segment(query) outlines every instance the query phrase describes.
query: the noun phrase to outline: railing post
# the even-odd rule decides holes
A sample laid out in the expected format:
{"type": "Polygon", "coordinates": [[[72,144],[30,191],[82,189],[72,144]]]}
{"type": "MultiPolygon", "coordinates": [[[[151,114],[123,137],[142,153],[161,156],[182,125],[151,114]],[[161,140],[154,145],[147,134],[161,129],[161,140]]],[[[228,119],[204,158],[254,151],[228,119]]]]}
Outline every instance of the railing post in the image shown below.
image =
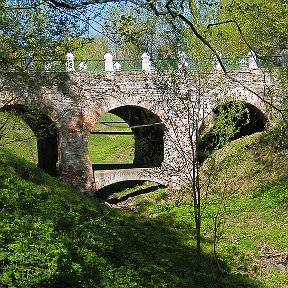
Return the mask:
{"type": "Polygon", "coordinates": [[[147,53],[143,53],[141,57],[142,61],[142,71],[151,71],[151,64],[150,57],[147,53]]]}
{"type": "Polygon", "coordinates": [[[87,61],[81,61],[79,64],[79,71],[84,72],[86,72],[88,70],[87,61]]]}
{"type": "Polygon", "coordinates": [[[248,67],[248,62],[247,58],[243,57],[245,58],[241,58],[239,62],[239,65],[241,69],[244,69],[248,67]]]}
{"type": "Polygon", "coordinates": [[[108,72],[112,72],[114,71],[113,62],[113,58],[112,54],[108,53],[107,52],[104,56],[105,64],[105,71],[108,72]]]}
{"type": "Polygon", "coordinates": [[[121,64],[119,62],[115,62],[113,66],[115,72],[116,71],[121,71],[121,64]]]}
{"type": "Polygon", "coordinates": [[[187,69],[189,64],[188,65],[187,59],[186,61],[187,56],[185,52],[180,50],[179,52],[178,50],[178,69],[181,70],[181,69],[183,70],[187,69]]]}
{"type": "Polygon", "coordinates": [[[74,64],[74,57],[73,53],[69,52],[66,55],[66,72],[71,72],[75,71],[74,64]]]}
{"type": "Polygon", "coordinates": [[[259,68],[258,67],[258,64],[256,60],[256,56],[255,52],[251,50],[248,54],[247,56],[249,57],[248,60],[248,68],[255,69],[259,68]]]}

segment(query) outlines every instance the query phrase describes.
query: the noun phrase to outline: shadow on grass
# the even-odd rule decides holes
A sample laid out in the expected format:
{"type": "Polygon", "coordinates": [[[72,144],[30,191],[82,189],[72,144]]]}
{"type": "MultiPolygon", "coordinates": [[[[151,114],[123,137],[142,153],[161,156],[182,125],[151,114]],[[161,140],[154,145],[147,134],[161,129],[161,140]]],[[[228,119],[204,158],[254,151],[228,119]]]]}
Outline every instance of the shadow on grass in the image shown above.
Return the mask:
{"type": "MultiPolygon", "coordinates": [[[[81,267],[85,272],[85,278],[81,277],[69,283],[71,276],[68,272],[67,277],[60,277],[52,283],[51,287],[61,287],[68,282],[70,287],[79,287],[75,284],[82,280],[84,283],[93,282],[96,287],[166,287],[184,288],[234,287],[261,287],[260,284],[242,275],[230,273],[229,269],[223,262],[221,265],[226,274],[221,274],[215,265],[214,258],[210,255],[203,255],[201,269],[197,269],[196,252],[193,246],[185,245],[188,236],[168,226],[166,221],[154,219],[144,219],[138,216],[113,210],[107,210],[108,214],[101,219],[101,223],[95,226],[95,222],[87,219],[87,230],[79,233],[77,239],[73,239],[73,244],[70,248],[71,261],[76,262],[83,257],[78,252],[88,249],[90,258],[95,258],[97,262],[82,263],[81,267]],[[103,264],[99,264],[99,257],[103,264]],[[94,277],[98,274],[97,281],[94,277]]],[[[72,230],[77,231],[76,227],[72,230]]]]}
{"type": "Polygon", "coordinates": [[[115,193],[121,192],[127,189],[134,188],[139,185],[141,185],[146,181],[137,180],[134,180],[130,181],[124,181],[115,183],[104,187],[96,192],[95,198],[101,199],[106,201],[108,198],[110,196],[115,193]]]}
{"type": "MultiPolygon", "coordinates": [[[[114,188],[113,190],[105,189],[106,193],[105,194],[105,199],[107,203],[111,204],[115,204],[120,203],[127,200],[128,199],[135,196],[147,194],[153,192],[157,190],[165,187],[165,186],[159,184],[152,186],[138,189],[119,198],[107,198],[115,192],[114,188]]],[[[126,183],[125,187],[124,185],[122,191],[127,189],[128,188],[132,188],[138,185],[139,185],[138,181],[135,185],[126,183]]],[[[121,190],[117,190],[117,192],[121,192],[121,190]]]]}
{"type": "Polygon", "coordinates": [[[55,181],[55,177],[53,180],[53,177],[49,175],[44,173],[41,169],[34,164],[29,162],[23,158],[19,157],[15,155],[10,151],[0,146],[0,169],[4,170],[5,172],[12,173],[14,172],[23,179],[31,181],[36,184],[39,185],[44,182],[55,181]]]}
{"type": "MultiPolygon", "coordinates": [[[[3,182],[7,193],[2,195],[0,200],[6,205],[0,207],[0,214],[18,224],[1,231],[1,244],[4,248],[2,255],[0,282],[1,287],[107,287],[140,287],[147,288],[152,287],[187,288],[264,287],[259,283],[243,275],[231,273],[225,263],[220,263],[225,273],[220,273],[214,264],[214,258],[208,254],[203,254],[201,269],[197,269],[196,254],[193,234],[187,242],[187,234],[180,230],[173,228],[170,224],[173,219],[173,214],[167,215],[163,218],[148,219],[135,214],[110,208],[105,205],[94,202],[90,199],[78,196],[74,191],[62,198],[56,197],[52,192],[46,197],[37,197],[33,197],[34,190],[32,185],[27,190],[24,182],[13,182],[13,186],[7,191],[8,184],[3,182]]],[[[46,175],[38,169],[30,169],[28,164],[20,169],[22,161],[15,165],[16,157],[12,160],[2,158],[0,168],[4,170],[6,165],[7,170],[15,170],[18,177],[43,185],[50,191],[61,189],[60,184],[51,177],[46,180],[46,175]]]]}

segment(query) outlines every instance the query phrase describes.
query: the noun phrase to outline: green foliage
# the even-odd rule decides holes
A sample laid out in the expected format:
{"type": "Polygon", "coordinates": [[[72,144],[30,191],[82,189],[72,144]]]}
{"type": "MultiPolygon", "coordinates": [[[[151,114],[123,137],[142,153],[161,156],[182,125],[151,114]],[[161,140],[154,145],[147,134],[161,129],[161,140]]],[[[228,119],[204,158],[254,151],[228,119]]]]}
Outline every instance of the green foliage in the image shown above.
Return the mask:
{"type": "Polygon", "coordinates": [[[169,27],[161,17],[157,17],[147,9],[140,6],[136,7],[127,5],[124,10],[121,6],[114,6],[109,9],[106,16],[107,20],[105,27],[107,35],[112,35],[115,43],[111,48],[118,59],[139,59],[144,52],[149,53],[155,63],[161,60],[165,61],[167,58],[171,59],[171,58],[175,59],[176,53],[176,46],[175,33],[169,27]]]}
{"type": "Polygon", "coordinates": [[[249,123],[249,114],[248,110],[243,102],[237,101],[232,101],[220,106],[219,110],[216,112],[216,116],[214,119],[214,125],[211,132],[212,134],[217,135],[218,141],[217,146],[218,148],[222,147],[228,143],[233,138],[236,133],[240,131],[241,127],[249,123]]]}
{"type": "Polygon", "coordinates": [[[288,149],[288,125],[286,116],[284,116],[284,119],[280,119],[277,124],[273,127],[266,133],[265,133],[261,136],[261,140],[274,147],[281,150],[282,149],[288,149]]]}
{"type": "Polygon", "coordinates": [[[287,38],[287,23],[286,19],[287,11],[287,5],[284,1],[278,0],[274,1],[254,0],[248,2],[239,0],[233,1],[227,0],[223,0],[219,2],[217,18],[219,22],[224,22],[228,20],[233,20],[237,22],[241,29],[241,33],[238,29],[235,23],[228,23],[212,27],[213,35],[213,44],[226,55],[241,55],[241,53],[245,55],[250,50],[247,46],[247,42],[256,51],[263,55],[276,53],[286,48],[287,38]]]}
{"type": "MultiPolygon", "coordinates": [[[[17,77],[21,77],[21,81],[26,81],[27,77],[26,73],[29,62],[33,59],[34,63],[33,69],[39,69],[43,70],[45,66],[53,60],[64,59],[66,51],[69,47],[70,38],[81,35],[83,31],[80,28],[78,21],[72,19],[69,15],[51,7],[41,1],[32,1],[28,0],[12,1],[1,1],[0,10],[1,15],[0,20],[1,31],[0,36],[0,49],[1,55],[0,62],[2,71],[18,71],[17,77]]],[[[10,77],[6,73],[4,77],[10,77]]]]}
{"type": "Polygon", "coordinates": [[[108,40],[102,36],[93,36],[95,37],[88,38],[84,38],[82,37],[74,40],[72,49],[71,49],[74,55],[75,59],[80,60],[104,60],[104,57],[105,53],[109,52],[108,45],[108,40]]]}
{"type": "Polygon", "coordinates": [[[218,109],[214,111],[213,123],[213,127],[207,131],[206,127],[200,131],[199,144],[199,157],[200,161],[206,159],[211,153],[214,149],[218,149],[223,147],[236,137],[237,133],[239,133],[241,129],[250,123],[250,116],[248,108],[245,106],[244,102],[238,101],[229,101],[228,101],[221,105],[220,105],[218,109]]]}

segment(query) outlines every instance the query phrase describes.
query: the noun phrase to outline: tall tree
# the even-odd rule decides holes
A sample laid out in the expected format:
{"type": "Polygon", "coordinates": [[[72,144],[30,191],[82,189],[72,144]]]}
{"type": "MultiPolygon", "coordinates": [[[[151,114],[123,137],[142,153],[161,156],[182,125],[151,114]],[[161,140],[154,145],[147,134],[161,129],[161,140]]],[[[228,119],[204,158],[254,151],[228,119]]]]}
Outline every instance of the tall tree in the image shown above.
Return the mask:
{"type": "Polygon", "coordinates": [[[228,0],[221,0],[217,12],[217,21],[212,25],[216,25],[211,30],[215,40],[213,41],[216,46],[216,40],[220,49],[226,53],[242,53],[249,50],[253,50],[260,56],[267,56],[277,54],[282,50],[287,48],[288,38],[287,31],[288,27],[287,18],[288,9],[286,1],[278,0],[273,1],[253,0],[248,2],[238,0],[234,1],[228,0]],[[223,44],[221,48],[221,41],[217,41],[217,39],[223,39],[223,44]]]}

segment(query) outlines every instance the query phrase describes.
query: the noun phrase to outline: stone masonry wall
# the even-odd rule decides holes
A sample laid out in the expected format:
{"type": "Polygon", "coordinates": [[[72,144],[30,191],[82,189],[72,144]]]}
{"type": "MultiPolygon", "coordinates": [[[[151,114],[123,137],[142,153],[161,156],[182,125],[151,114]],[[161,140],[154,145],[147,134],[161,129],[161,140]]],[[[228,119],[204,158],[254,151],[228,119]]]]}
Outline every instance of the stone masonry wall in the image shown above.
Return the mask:
{"type": "Polygon", "coordinates": [[[44,110],[55,123],[58,131],[58,175],[64,181],[88,191],[94,191],[94,178],[87,147],[88,138],[95,123],[102,115],[111,110],[123,106],[130,105],[142,107],[157,115],[165,125],[164,142],[164,160],[160,169],[148,170],[153,174],[153,179],[159,179],[159,182],[175,187],[183,186],[191,181],[191,169],[193,161],[191,144],[195,122],[192,116],[194,110],[193,106],[199,98],[201,102],[200,113],[202,117],[197,125],[201,124],[203,119],[222,101],[227,97],[242,100],[252,105],[268,118],[266,104],[260,99],[268,96],[264,94],[268,87],[273,87],[274,83],[263,71],[255,70],[235,70],[229,74],[236,79],[234,80],[218,72],[203,75],[191,74],[177,74],[177,72],[166,73],[133,71],[127,72],[69,73],[59,79],[54,75],[55,80],[52,84],[26,90],[22,95],[18,90],[9,91],[9,89],[0,92],[0,107],[9,104],[17,103],[33,105],[40,109],[44,110]]]}

